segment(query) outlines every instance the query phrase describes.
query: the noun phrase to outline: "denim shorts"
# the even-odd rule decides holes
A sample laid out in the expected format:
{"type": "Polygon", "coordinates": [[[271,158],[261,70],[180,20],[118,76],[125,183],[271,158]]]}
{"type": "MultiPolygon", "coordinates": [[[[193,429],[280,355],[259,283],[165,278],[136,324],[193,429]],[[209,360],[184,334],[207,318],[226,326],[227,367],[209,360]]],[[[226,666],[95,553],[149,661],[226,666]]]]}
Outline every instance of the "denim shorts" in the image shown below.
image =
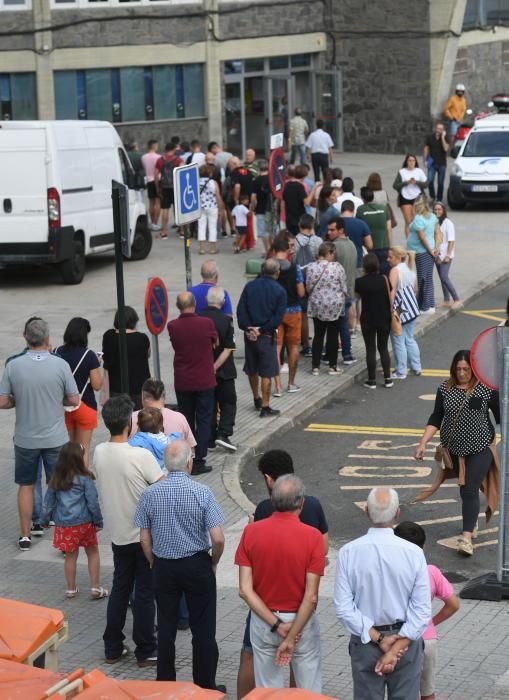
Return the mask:
{"type": "Polygon", "coordinates": [[[34,449],[24,448],[14,445],[15,457],[15,483],[21,486],[34,485],[37,480],[39,461],[42,457],[45,466],[46,476],[48,481],[50,479],[57,461],[62,446],[51,448],[40,448],[34,449]]]}

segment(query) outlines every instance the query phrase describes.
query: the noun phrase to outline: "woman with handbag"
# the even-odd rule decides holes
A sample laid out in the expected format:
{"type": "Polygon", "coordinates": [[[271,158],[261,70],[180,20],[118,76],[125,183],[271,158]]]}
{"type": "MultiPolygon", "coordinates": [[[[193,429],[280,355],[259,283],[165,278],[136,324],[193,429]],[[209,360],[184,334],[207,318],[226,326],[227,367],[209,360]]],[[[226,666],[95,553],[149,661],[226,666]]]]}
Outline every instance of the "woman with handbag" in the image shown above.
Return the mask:
{"type": "Polygon", "coordinates": [[[338,351],[339,346],[338,339],[340,318],[345,312],[345,306],[347,291],[347,282],[345,270],[335,259],[337,250],[332,242],[321,243],[318,253],[318,260],[308,265],[306,273],[306,289],[308,296],[308,315],[312,317],[314,326],[314,335],[312,345],[312,374],[316,376],[320,371],[320,364],[324,339],[326,335],[326,352],[329,365],[328,375],[341,375],[343,370],[337,367],[338,351]]]}
{"type": "Polygon", "coordinates": [[[498,458],[495,446],[495,430],[488,414],[491,410],[497,424],[500,420],[499,398],[498,393],[479,382],[472,370],[469,350],[460,350],[454,355],[450,369],[450,378],[439,386],[436,396],[435,406],[415,453],[415,459],[420,460],[424,458],[426,445],[440,429],[440,444],[437,455],[443,464],[432,488],[420,494],[416,500],[423,500],[435,492],[444,479],[458,477],[462,504],[463,532],[458,541],[458,553],[468,556],[473,555],[472,535],[475,529],[480,507],[479,490],[483,490],[487,501],[486,522],[498,505],[498,458]]]}
{"type": "Polygon", "coordinates": [[[414,337],[414,330],[415,322],[420,313],[415,293],[417,289],[417,278],[414,268],[414,255],[400,246],[393,246],[389,249],[388,260],[391,267],[389,278],[391,285],[391,300],[398,313],[402,328],[401,334],[397,335],[391,331],[391,341],[394,353],[395,371],[391,376],[392,379],[407,379],[408,364],[411,370],[415,375],[420,375],[422,370],[419,347],[414,337]]]}
{"type": "Polygon", "coordinates": [[[393,386],[388,348],[388,340],[391,329],[392,307],[390,295],[391,285],[388,279],[379,272],[379,260],[375,253],[369,253],[363,257],[362,265],[363,275],[355,280],[355,292],[362,302],[362,307],[360,319],[362,333],[366,350],[366,360],[368,372],[368,379],[364,384],[365,388],[376,389],[376,353],[377,347],[381,360],[384,377],[384,386],[389,389],[393,386]]]}
{"type": "Polygon", "coordinates": [[[83,457],[86,467],[89,463],[89,451],[93,430],[97,428],[98,422],[97,414],[98,410],[94,391],[99,391],[102,386],[102,379],[99,358],[95,351],[88,348],[88,335],[92,329],[89,322],[86,318],[76,317],[69,321],[63,336],[64,344],[56,349],[55,353],[68,363],[75,379],[80,395],[80,402],[78,407],[66,407],[65,419],[70,441],[82,444],[84,451],[83,457]]]}

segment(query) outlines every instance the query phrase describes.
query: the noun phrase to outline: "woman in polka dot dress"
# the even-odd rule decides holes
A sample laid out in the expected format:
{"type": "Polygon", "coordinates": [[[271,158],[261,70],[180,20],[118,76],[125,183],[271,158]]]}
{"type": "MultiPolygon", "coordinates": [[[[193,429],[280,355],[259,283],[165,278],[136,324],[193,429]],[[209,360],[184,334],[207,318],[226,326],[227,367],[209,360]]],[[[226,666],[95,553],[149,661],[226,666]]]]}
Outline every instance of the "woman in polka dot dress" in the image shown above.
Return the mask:
{"type": "MultiPolygon", "coordinates": [[[[490,409],[496,422],[500,422],[499,393],[480,383],[473,373],[470,362],[470,351],[461,349],[454,356],[450,370],[450,377],[437,390],[435,406],[415,454],[417,460],[423,460],[426,445],[440,429],[440,444],[450,452],[453,465],[450,476],[458,476],[462,504],[463,532],[458,541],[458,552],[469,557],[473,554],[472,536],[477,522],[480,507],[479,490],[483,489],[488,503],[487,521],[498,503],[498,458],[494,444],[495,430],[489,416],[490,409]]],[[[438,487],[443,479],[448,477],[446,470],[439,475],[436,487],[425,493],[427,498],[438,487]]]]}

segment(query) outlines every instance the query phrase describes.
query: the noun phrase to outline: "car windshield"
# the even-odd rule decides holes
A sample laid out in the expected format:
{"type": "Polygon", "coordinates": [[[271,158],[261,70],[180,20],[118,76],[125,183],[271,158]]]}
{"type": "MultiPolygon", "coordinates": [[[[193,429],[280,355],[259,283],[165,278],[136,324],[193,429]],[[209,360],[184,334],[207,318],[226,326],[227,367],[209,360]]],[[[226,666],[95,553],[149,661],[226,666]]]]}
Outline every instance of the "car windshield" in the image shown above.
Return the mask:
{"type": "Polygon", "coordinates": [[[464,157],[502,157],[509,156],[509,131],[498,131],[486,132],[480,131],[478,132],[471,132],[462,155],[464,157]]]}

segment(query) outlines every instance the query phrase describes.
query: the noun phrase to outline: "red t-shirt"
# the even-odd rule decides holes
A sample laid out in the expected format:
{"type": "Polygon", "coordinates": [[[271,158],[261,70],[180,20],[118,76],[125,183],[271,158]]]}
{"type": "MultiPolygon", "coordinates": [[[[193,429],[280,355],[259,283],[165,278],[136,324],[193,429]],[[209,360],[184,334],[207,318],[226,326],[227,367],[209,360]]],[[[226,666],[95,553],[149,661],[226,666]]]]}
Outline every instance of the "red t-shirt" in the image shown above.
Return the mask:
{"type": "Polygon", "coordinates": [[[322,576],[324,572],[325,558],[323,535],[315,528],[301,522],[296,514],[275,512],[269,518],[250,524],[244,529],[235,557],[235,565],[252,567],[253,588],[270,610],[278,610],[286,612],[297,612],[304,596],[307,572],[322,576]]]}
{"type": "Polygon", "coordinates": [[[167,326],[171,342],[175,352],[174,361],[174,385],[176,391],[197,391],[209,389],[217,385],[214,367],[213,347],[217,340],[217,334],[214,323],[211,319],[199,316],[194,313],[183,313],[176,319],[169,322],[167,326]]]}

